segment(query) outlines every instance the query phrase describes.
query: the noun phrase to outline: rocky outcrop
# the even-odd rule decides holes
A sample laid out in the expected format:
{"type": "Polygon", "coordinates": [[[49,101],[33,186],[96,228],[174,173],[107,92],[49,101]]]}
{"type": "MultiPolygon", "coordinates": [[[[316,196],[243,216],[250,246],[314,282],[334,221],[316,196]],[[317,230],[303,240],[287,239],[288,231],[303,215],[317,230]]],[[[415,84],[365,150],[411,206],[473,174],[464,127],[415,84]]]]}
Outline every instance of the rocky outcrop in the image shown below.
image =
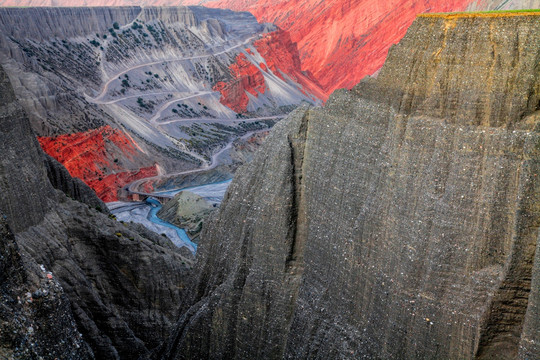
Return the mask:
{"type": "Polygon", "coordinates": [[[266,64],[271,70],[273,74],[284,80],[287,76],[301,85],[306,93],[314,94],[316,98],[326,99],[327,95],[322,90],[320,85],[309,72],[302,71],[302,67],[296,43],[293,43],[288,32],[278,29],[277,30],[266,34],[260,39],[254,42],[254,46],[264,59],[266,64]]]}
{"type": "Polygon", "coordinates": [[[49,180],[54,188],[60,190],[68,196],[91,207],[95,208],[99,211],[108,213],[108,210],[105,204],[97,197],[95,192],[81,180],[78,178],[72,178],[67,169],[49,155],[45,155],[45,166],[47,170],[47,175],[49,180]]]}
{"type": "Polygon", "coordinates": [[[118,223],[112,216],[98,211],[102,204],[84,184],[71,178],[62,166],[43,154],[22,108],[16,101],[13,90],[4,71],[0,68],[0,148],[2,155],[0,162],[0,212],[5,214],[5,222],[14,232],[16,244],[3,222],[0,227],[0,266],[2,304],[0,308],[0,354],[8,356],[56,358],[85,358],[94,357],[102,359],[137,358],[158,345],[167,335],[176,317],[177,305],[192,258],[188,250],[176,248],[169,240],[136,226],[118,223]]]}
{"type": "Polygon", "coordinates": [[[221,96],[220,102],[238,113],[242,113],[246,112],[249,101],[248,93],[256,97],[262,94],[266,91],[266,86],[264,77],[261,71],[255,65],[248,61],[245,54],[241,53],[236,57],[235,62],[228,66],[231,72],[232,78],[228,83],[224,82],[218,82],[212,89],[220,92],[221,96]]]}
{"type": "Polygon", "coordinates": [[[217,207],[199,195],[186,191],[182,191],[176,195],[172,200],[166,203],[158,213],[158,217],[175,225],[185,230],[188,235],[194,242],[198,243],[199,239],[199,235],[205,222],[211,213],[215,211],[217,207]]]}
{"type": "Polygon", "coordinates": [[[25,264],[21,257],[20,250],[15,241],[14,237],[7,224],[5,216],[1,215],[0,220],[0,358],[5,359],[32,359],[45,358],[88,359],[93,358],[93,354],[88,345],[82,339],[77,329],[70,306],[61,286],[46,270],[45,266],[39,267],[35,264],[25,264]]]}
{"type": "Polygon", "coordinates": [[[0,68],[0,134],[3,140],[0,144],[0,168],[2,172],[2,178],[0,196],[0,201],[4,214],[11,219],[10,224],[13,231],[17,231],[40,222],[49,209],[47,198],[53,196],[54,190],[47,184],[47,177],[38,143],[28,121],[24,121],[26,116],[22,108],[17,102],[8,78],[5,72],[0,68]],[[21,166],[19,159],[22,151],[27,155],[25,166],[21,166]]]}
{"type": "Polygon", "coordinates": [[[401,42],[391,50],[387,61],[377,78],[368,78],[351,91],[339,90],[332,95],[324,108],[301,109],[277,125],[251,164],[239,170],[214,221],[205,230],[200,244],[193,288],[181,308],[182,315],[170,341],[156,356],[164,359],[203,358],[241,359],[256,358],[321,358],[328,359],[393,358],[401,359],[538,358],[538,267],[540,161],[538,124],[540,120],[540,43],[538,14],[498,14],[479,16],[428,16],[417,19],[401,42]]]}

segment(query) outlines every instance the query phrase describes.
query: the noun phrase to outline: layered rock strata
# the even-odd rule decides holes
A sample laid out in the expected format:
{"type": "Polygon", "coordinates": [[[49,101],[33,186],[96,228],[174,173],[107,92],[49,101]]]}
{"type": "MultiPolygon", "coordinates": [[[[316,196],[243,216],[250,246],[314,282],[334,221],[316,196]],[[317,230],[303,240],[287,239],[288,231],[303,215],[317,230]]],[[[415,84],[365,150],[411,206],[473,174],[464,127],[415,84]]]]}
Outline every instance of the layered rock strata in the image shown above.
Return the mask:
{"type": "Polygon", "coordinates": [[[313,358],[336,359],[383,358],[408,359],[475,358],[527,359],[540,357],[538,322],[538,229],[540,225],[540,161],[538,124],[540,120],[540,22],[537,14],[486,16],[425,16],[417,19],[399,44],[391,49],[386,63],[378,77],[365,79],[351,91],[335,91],[324,108],[301,109],[277,125],[251,164],[238,172],[215,219],[202,235],[192,292],[182,305],[182,315],[172,338],[155,357],[167,359],[202,358],[242,359],[257,358],[313,358]]]}

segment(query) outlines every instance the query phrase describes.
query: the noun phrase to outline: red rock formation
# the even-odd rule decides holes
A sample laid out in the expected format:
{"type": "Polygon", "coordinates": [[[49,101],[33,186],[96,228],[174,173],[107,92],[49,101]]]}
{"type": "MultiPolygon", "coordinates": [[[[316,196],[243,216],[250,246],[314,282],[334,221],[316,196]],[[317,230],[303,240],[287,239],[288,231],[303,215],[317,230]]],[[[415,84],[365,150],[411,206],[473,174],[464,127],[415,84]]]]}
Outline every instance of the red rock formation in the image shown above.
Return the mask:
{"type": "Polygon", "coordinates": [[[320,86],[310,73],[305,73],[301,71],[301,64],[296,45],[292,42],[288,32],[282,30],[278,30],[271,33],[265,34],[263,38],[254,42],[254,45],[259,53],[266,61],[266,65],[261,62],[261,67],[265,72],[267,67],[277,76],[284,80],[284,75],[286,75],[299,84],[308,92],[316,96],[321,99],[326,99],[326,94],[322,92],[320,86]]]}
{"type": "Polygon", "coordinates": [[[234,78],[228,83],[222,82],[218,82],[213,88],[214,91],[218,91],[222,94],[220,102],[224,105],[230,108],[237,113],[242,113],[246,111],[249,100],[246,91],[257,97],[261,93],[265,93],[266,89],[266,84],[262,72],[253,64],[249,61],[244,53],[240,53],[236,58],[235,63],[231,64],[229,68],[234,78]]]}
{"type": "Polygon", "coordinates": [[[205,3],[204,6],[226,8],[253,12],[259,21],[273,22],[290,33],[292,41],[297,43],[303,70],[311,72],[328,94],[337,88],[351,87],[360,81],[364,76],[372,74],[382,66],[389,48],[401,39],[417,14],[427,12],[462,11],[474,0],[427,0],[423,1],[411,0],[390,0],[386,1],[364,0],[334,0],[330,1],[310,0],[219,0],[205,3]]]}
{"type": "Polygon", "coordinates": [[[101,179],[95,179],[86,182],[91,187],[104,202],[118,201],[117,193],[119,189],[136,180],[157,175],[157,170],[155,164],[154,166],[143,168],[137,170],[114,173],[107,175],[101,179]]]}
{"type": "Polygon", "coordinates": [[[131,159],[138,154],[137,145],[121,131],[107,126],[81,133],[60,135],[55,137],[37,137],[44,151],[64,165],[71,175],[79,178],[89,185],[103,201],[117,201],[117,191],[126,184],[140,178],[157,175],[157,170],[155,166],[145,168],[137,170],[128,171],[118,164],[119,160],[112,154],[131,159]]]}

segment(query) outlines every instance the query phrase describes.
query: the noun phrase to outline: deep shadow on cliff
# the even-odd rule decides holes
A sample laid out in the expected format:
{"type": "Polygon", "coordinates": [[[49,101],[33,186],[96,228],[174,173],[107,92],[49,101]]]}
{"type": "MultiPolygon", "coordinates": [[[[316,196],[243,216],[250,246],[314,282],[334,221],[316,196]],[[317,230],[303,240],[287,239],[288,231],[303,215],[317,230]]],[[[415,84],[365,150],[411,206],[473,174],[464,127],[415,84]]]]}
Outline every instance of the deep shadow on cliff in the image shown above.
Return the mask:
{"type": "Polygon", "coordinates": [[[25,113],[15,99],[12,87],[4,71],[0,68],[0,200],[0,294],[0,357],[28,359],[77,359],[96,358],[100,359],[137,358],[160,344],[167,336],[175,320],[185,278],[192,263],[190,250],[176,248],[169,240],[150,232],[139,226],[124,224],[115,221],[92,190],[79,179],[73,179],[62,165],[42,152],[25,113]]]}
{"type": "Polygon", "coordinates": [[[365,79],[351,91],[337,90],[323,108],[300,109],[276,126],[252,163],[239,170],[216,217],[203,233],[191,292],[181,305],[181,316],[173,335],[154,357],[165,359],[255,359],[308,358],[327,359],[392,358],[397,359],[540,358],[538,317],[540,269],[538,243],[540,220],[540,138],[537,127],[540,120],[540,22],[538,16],[497,16],[450,17],[426,16],[416,20],[401,43],[391,49],[386,63],[378,77],[365,79]]]}

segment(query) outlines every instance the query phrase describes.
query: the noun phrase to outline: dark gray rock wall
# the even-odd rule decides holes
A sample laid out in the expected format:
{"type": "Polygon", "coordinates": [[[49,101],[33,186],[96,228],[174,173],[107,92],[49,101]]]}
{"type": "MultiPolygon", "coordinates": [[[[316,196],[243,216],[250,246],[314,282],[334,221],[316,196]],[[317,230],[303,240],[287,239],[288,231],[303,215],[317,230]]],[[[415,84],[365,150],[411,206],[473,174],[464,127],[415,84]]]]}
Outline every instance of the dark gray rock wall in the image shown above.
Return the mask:
{"type": "Polygon", "coordinates": [[[16,100],[8,78],[4,71],[0,68],[0,135],[2,139],[0,143],[0,171],[2,175],[0,182],[0,201],[3,211],[10,219],[10,225],[14,231],[36,224],[42,220],[44,215],[48,210],[47,198],[52,196],[54,190],[47,180],[47,175],[42,163],[42,154],[38,143],[23,110],[16,100]],[[20,160],[24,157],[25,161],[20,160]]]}
{"type": "Polygon", "coordinates": [[[5,214],[5,222],[13,229],[17,245],[13,243],[13,236],[6,230],[0,233],[2,302],[0,306],[0,354],[10,357],[19,354],[23,358],[86,358],[94,356],[99,359],[137,358],[160,344],[167,335],[175,320],[185,278],[192,260],[191,254],[182,252],[166,239],[135,226],[120,223],[95,208],[103,204],[84,184],[71,178],[61,165],[45,157],[38,144],[27,117],[16,101],[4,71],[0,68],[0,206],[0,213],[5,214]],[[26,291],[37,300],[27,304],[26,291]],[[8,316],[10,311],[15,313],[13,319],[8,316]],[[38,289],[42,295],[33,296],[38,289]],[[29,283],[24,278],[31,275],[29,283]],[[45,289],[49,295],[43,296],[45,289]]]}
{"type": "Polygon", "coordinates": [[[533,261],[538,242],[540,192],[538,177],[540,166],[538,129],[540,88],[540,23],[537,16],[462,18],[427,17],[417,19],[401,43],[393,48],[377,79],[367,79],[351,91],[339,90],[332,95],[324,108],[298,110],[275,128],[252,163],[239,171],[217,216],[202,235],[192,292],[182,305],[182,314],[173,336],[155,357],[167,359],[276,359],[285,358],[344,359],[539,358],[537,321],[538,295],[530,280],[538,281],[538,264],[533,261]]]}
{"type": "Polygon", "coordinates": [[[180,253],[172,244],[156,234],[144,237],[132,228],[119,223],[93,209],[67,198],[55,205],[57,210],[49,212],[42,223],[17,234],[18,245],[36,262],[44,265],[58,278],[70,300],[79,330],[90,345],[98,359],[130,359],[137,358],[160,344],[167,335],[176,318],[178,305],[188,266],[191,262],[189,255],[180,253]]]}
{"type": "Polygon", "coordinates": [[[0,214],[0,359],[36,359],[53,358],[72,359],[93,359],[93,354],[88,345],[83,341],[75,323],[70,304],[59,283],[54,279],[48,279],[46,268],[41,268],[34,264],[23,263],[20,252],[13,235],[7,224],[5,216],[0,214]]]}
{"type": "Polygon", "coordinates": [[[91,188],[78,178],[72,178],[66,168],[56,160],[47,154],[44,154],[44,160],[48,178],[52,186],[56,189],[60,190],[68,196],[87,205],[96,209],[101,212],[109,213],[108,209],[104,202],[99,199],[91,188]]]}

